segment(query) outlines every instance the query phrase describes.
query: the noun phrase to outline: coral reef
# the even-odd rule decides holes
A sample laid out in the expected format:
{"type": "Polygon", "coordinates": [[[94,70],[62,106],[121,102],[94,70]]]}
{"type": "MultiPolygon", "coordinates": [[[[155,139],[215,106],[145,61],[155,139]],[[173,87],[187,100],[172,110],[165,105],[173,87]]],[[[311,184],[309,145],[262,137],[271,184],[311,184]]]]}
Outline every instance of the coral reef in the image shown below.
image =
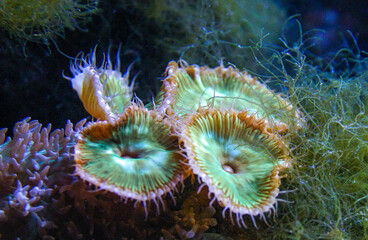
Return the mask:
{"type": "MultiPolygon", "coordinates": [[[[51,126],[41,129],[41,125],[35,121],[28,123],[28,118],[16,126],[13,140],[9,139],[1,147],[4,183],[12,181],[12,177],[19,179],[16,187],[9,188],[5,194],[10,194],[8,202],[1,211],[1,220],[10,225],[18,225],[17,219],[11,216],[12,212],[17,212],[21,220],[28,222],[24,218],[30,215],[39,220],[38,232],[33,236],[55,237],[61,238],[73,235],[79,238],[104,235],[112,239],[120,236],[126,237],[133,233],[132,237],[149,238],[164,236],[168,238],[195,239],[205,238],[204,233],[212,226],[217,226],[217,220],[213,218],[216,211],[211,205],[217,197],[224,212],[230,208],[230,217],[235,212],[237,225],[247,227],[243,220],[243,215],[248,214],[260,215],[264,217],[263,213],[273,207],[280,183],[278,175],[279,167],[272,167],[259,170],[244,182],[265,186],[260,195],[266,195],[265,205],[256,199],[256,207],[249,211],[239,205],[235,206],[238,200],[229,205],[228,197],[223,198],[217,194],[210,202],[201,200],[201,204],[205,202],[210,205],[196,205],[196,199],[193,194],[182,202],[178,211],[172,204],[167,204],[167,197],[175,198],[171,192],[179,181],[183,181],[183,166],[190,151],[179,146],[183,131],[177,126],[188,124],[184,121],[177,121],[169,115],[163,115],[170,107],[163,104],[151,110],[144,108],[142,103],[133,103],[120,114],[116,113],[116,118],[87,124],[83,129],[84,121],[76,126],[76,131],[72,130],[72,124],[68,123],[65,131],[59,130],[50,133],[51,126]],[[18,175],[13,175],[9,169],[17,167],[16,163],[24,163],[24,169],[18,169],[18,175]],[[170,208],[161,215],[151,216],[160,212],[159,203],[170,208]],[[262,172],[266,180],[264,184],[255,179],[262,172]],[[162,216],[170,217],[174,220],[163,224],[162,216]],[[32,175],[25,181],[21,177],[24,172],[32,175]],[[89,226],[84,228],[76,219],[81,219],[89,226]],[[47,173],[55,171],[60,174],[57,178],[47,173]],[[125,228],[130,229],[126,232],[115,231],[125,228]],[[54,170],[62,164],[64,169],[54,170]],[[132,214],[136,217],[133,221],[129,218],[132,214]],[[133,206],[129,199],[136,200],[133,206]],[[71,175],[74,171],[79,176],[71,175]],[[270,195],[266,193],[270,187],[270,195]],[[17,152],[11,152],[12,147],[17,152]],[[47,153],[52,158],[46,158],[47,153]],[[119,213],[115,209],[122,209],[119,213]],[[37,205],[40,200],[43,204],[37,205]],[[57,229],[51,232],[52,227],[57,229]]],[[[244,117],[246,124],[252,124],[264,135],[256,142],[266,147],[278,159],[283,157],[276,154],[280,149],[272,146],[274,141],[270,138],[266,138],[266,124],[255,115],[244,117]]],[[[242,171],[238,172],[230,156],[225,156],[229,161],[223,167],[229,175],[237,175],[242,171]]],[[[205,179],[192,162],[185,176],[189,176],[191,170],[204,181],[205,179]]],[[[232,124],[220,122],[210,131],[227,131],[232,129],[221,128],[232,124]]],[[[238,137],[253,139],[254,133],[248,131],[246,126],[238,137]]],[[[220,192],[215,185],[209,185],[208,199],[212,193],[220,192]]],[[[82,89],[88,95],[94,95],[96,91],[91,88],[82,89]]],[[[227,109],[237,116],[246,116],[246,112],[237,112],[227,109]]],[[[223,136],[216,137],[208,135],[216,144],[223,136]]],[[[113,100],[110,109],[116,109],[113,100]]],[[[205,117],[214,115],[205,111],[205,117]]],[[[4,234],[13,236],[4,229],[4,234]]],[[[228,184],[236,186],[237,181],[228,184]]],[[[245,195],[252,195],[253,189],[245,195]]],[[[196,139],[188,135],[184,137],[196,139]]],[[[240,141],[236,145],[243,146],[240,141]]],[[[253,165],[247,159],[247,164],[253,165]]],[[[203,185],[196,188],[203,189],[203,185]]]]}
{"type": "MultiPolygon", "coordinates": [[[[165,91],[158,95],[158,106],[154,103],[149,106],[153,110],[148,110],[134,102],[115,118],[106,117],[106,121],[98,121],[84,129],[75,148],[76,172],[82,179],[96,186],[96,188],[106,190],[127,199],[142,201],[146,216],[148,215],[147,204],[153,201],[159,210],[158,200],[165,206],[161,196],[173,189],[179,180],[183,182],[183,176],[177,178],[177,165],[188,162],[189,170],[198,176],[200,182],[205,182],[199,188],[199,192],[206,184],[209,190],[208,198],[214,193],[211,204],[217,199],[223,209],[223,217],[229,209],[231,221],[234,225],[232,215],[235,214],[237,225],[247,227],[243,219],[243,215],[250,215],[254,224],[256,224],[253,215],[258,215],[265,219],[264,213],[274,208],[280,185],[279,172],[289,166],[290,160],[288,156],[287,143],[280,140],[279,136],[269,133],[270,123],[259,112],[264,113],[269,106],[260,99],[267,98],[275,99],[287,112],[293,109],[281,97],[274,94],[255,79],[234,70],[220,67],[214,70],[205,67],[191,66],[187,68],[179,69],[177,63],[172,62],[167,69],[169,76],[163,83],[165,91]],[[217,104],[191,109],[192,105],[177,105],[174,96],[180,85],[192,85],[180,79],[182,73],[188,75],[189,82],[194,81],[203,86],[193,94],[192,100],[209,88],[216,89],[217,85],[224,86],[218,91],[222,98],[254,98],[258,104],[247,104],[235,107],[229,103],[225,104],[226,113],[217,110],[221,104],[217,104]],[[170,135],[178,137],[177,141],[183,144],[165,149],[170,135]],[[170,153],[173,149],[178,154],[181,148],[185,151],[181,160],[170,153]],[[167,131],[158,123],[162,121],[177,132],[167,131]],[[227,86],[227,82],[236,82],[236,87],[227,86]],[[199,152],[198,149],[211,149],[212,154],[205,150],[199,152]],[[188,115],[187,106],[193,113],[188,115]],[[250,158],[241,156],[251,154],[250,158]],[[211,169],[212,165],[220,167],[211,169]],[[251,89],[240,91],[247,87],[251,89]],[[246,113],[248,108],[251,114],[246,113]],[[148,120],[147,115],[153,119],[148,120]],[[257,110],[252,109],[257,105],[257,110]],[[214,177],[220,173],[220,177],[214,177]]],[[[190,207],[177,214],[175,229],[177,234],[183,239],[203,237],[203,232],[208,229],[208,224],[215,225],[212,221],[203,221],[204,226],[193,223],[194,214],[190,207]]],[[[86,91],[85,95],[103,99],[105,92],[96,92],[94,88],[76,86],[85,82],[73,81],[73,88],[86,91]]],[[[209,219],[216,211],[211,206],[206,208],[202,216],[209,219]]],[[[184,96],[192,94],[191,87],[180,89],[184,96]]],[[[169,238],[174,236],[165,230],[161,232],[169,238]]],[[[207,99],[214,95],[216,91],[212,90],[207,99]]],[[[294,123],[299,121],[299,116],[295,115],[294,123]]],[[[115,108],[112,100],[111,109],[115,108]]],[[[86,99],[81,97],[82,102],[86,99]]]]}
{"type": "MultiPolygon", "coordinates": [[[[73,128],[69,121],[64,129],[51,131],[51,124],[43,128],[39,122],[26,119],[15,125],[12,138],[6,138],[6,129],[0,130],[0,238],[11,239],[192,239],[368,239],[368,184],[368,143],[368,121],[367,106],[368,102],[367,67],[368,59],[356,46],[354,50],[344,49],[331,60],[317,65],[311,61],[307,36],[300,31],[300,39],[292,41],[282,37],[283,48],[274,49],[264,46],[262,41],[255,43],[251,49],[254,56],[238,54],[247,47],[239,40],[225,41],[226,30],[219,31],[213,26],[199,25],[204,36],[194,30],[195,42],[188,42],[183,37],[183,44],[187,44],[181,53],[185,56],[214,65],[220,56],[232,57],[239,67],[248,59],[252,58],[259,69],[265,69],[256,77],[262,84],[283,94],[282,98],[303,113],[303,128],[298,114],[285,115],[284,121],[288,127],[279,137],[290,150],[290,158],[294,160],[290,168],[276,174],[279,195],[275,201],[275,214],[261,214],[264,221],[253,222],[253,217],[246,214],[235,221],[246,224],[247,229],[234,226],[229,219],[222,217],[222,212],[227,209],[222,202],[216,202],[212,189],[195,181],[188,162],[184,188],[172,194],[162,195],[163,210],[158,216],[155,201],[148,201],[145,206],[129,200],[122,201],[121,197],[85,181],[75,174],[74,147],[80,134],[86,129],[84,119],[73,128]],[[336,63],[336,58],[345,64],[336,63]]],[[[150,111],[156,111],[173,124],[179,136],[182,132],[179,126],[192,116],[200,115],[202,108],[195,108],[185,114],[180,114],[185,104],[177,108],[171,104],[157,106],[153,103],[150,111]]],[[[187,14],[170,1],[155,1],[150,15],[145,15],[143,19],[155,19],[152,24],[158,24],[162,15],[169,14],[174,6],[174,13],[187,14]]],[[[230,18],[226,9],[217,6],[223,1],[215,1],[209,17],[230,18]],[[223,15],[217,16],[214,12],[215,7],[223,15]]],[[[237,171],[237,165],[227,163],[218,167],[222,171],[231,174],[237,171]]],[[[195,3],[177,1],[190,9],[208,11],[207,5],[197,8],[195,3]]],[[[149,65],[162,70],[158,65],[167,63],[163,61],[147,61],[149,65]]],[[[116,117],[125,111],[117,110],[109,121],[113,123],[116,117]]],[[[179,145],[184,157],[188,157],[184,144],[179,145]]],[[[153,51],[148,54],[158,55],[161,60],[167,56],[153,51]]],[[[174,51],[167,51],[178,55],[177,45],[172,44],[174,51]]],[[[164,101],[164,94],[160,93],[156,102],[164,101]]],[[[124,8],[138,3],[121,3],[124,8]]],[[[240,31],[232,32],[230,28],[228,32],[232,34],[244,34],[240,31]]],[[[133,14],[144,9],[133,8],[133,14]]],[[[219,24],[215,18],[207,22],[219,24]]],[[[112,107],[120,103],[112,101],[112,107]]],[[[189,29],[194,25],[183,25],[189,29]]],[[[239,2],[229,2],[233,6],[239,2]]],[[[207,108],[214,107],[209,103],[207,108]]],[[[242,149],[243,143],[237,148],[242,149]]],[[[109,91],[103,91],[107,96],[109,91]]]]}
{"type": "MultiPolygon", "coordinates": [[[[281,138],[291,147],[291,156],[296,162],[290,170],[286,171],[288,177],[281,179],[279,203],[274,218],[264,215],[264,219],[271,224],[260,221],[254,227],[252,217],[245,215],[243,220],[248,229],[240,228],[232,225],[230,220],[221,216],[225,208],[219,203],[212,201],[211,190],[202,185],[202,192],[196,193],[201,186],[187,177],[182,191],[173,195],[176,205],[170,195],[161,197],[166,209],[158,215],[156,205],[148,201],[146,207],[131,201],[121,201],[120,197],[88,184],[74,174],[73,147],[76,143],[76,137],[83,128],[84,120],[73,129],[69,121],[64,129],[51,131],[51,125],[44,128],[36,121],[24,120],[16,124],[12,140],[5,137],[5,129],[1,130],[0,163],[1,169],[0,180],[0,230],[1,238],[21,238],[38,239],[42,237],[46,239],[80,239],[101,238],[170,239],[285,239],[323,238],[344,239],[364,239],[368,238],[367,214],[367,156],[368,122],[366,108],[368,102],[366,60],[358,58],[360,65],[355,68],[354,73],[334,73],[323,71],[305,62],[303,48],[290,47],[281,53],[275,51],[272,59],[257,56],[260,65],[280,74],[267,76],[270,80],[268,86],[282,85],[290,103],[303,111],[306,127],[298,128],[299,120],[294,117],[287,118],[289,128],[281,138]],[[147,210],[148,217],[145,222],[147,210]]],[[[167,115],[168,119],[179,125],[180,121],[167,115]]],[[[153,106],[153,110],[164,112],[162,108],[153,106]]],[[[229,173],[234,166],[224,166],[229,173]]],[[[254,48],[255,54],[262,49],[254,48]]]]}

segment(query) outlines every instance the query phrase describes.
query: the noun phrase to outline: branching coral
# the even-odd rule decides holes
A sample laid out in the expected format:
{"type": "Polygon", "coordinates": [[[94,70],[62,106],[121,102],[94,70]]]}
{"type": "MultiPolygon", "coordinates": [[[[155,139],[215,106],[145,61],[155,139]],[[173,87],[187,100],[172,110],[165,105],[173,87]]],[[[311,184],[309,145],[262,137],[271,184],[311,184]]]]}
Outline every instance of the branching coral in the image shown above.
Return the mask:
{"type": "MultiPolygon", "coordinates": [[[[50,195],[57,185],[61,185],[70,179],[71,165],[73,160],[72,153],[75,140],[75,131],[80,130],[85,121],[81,121],[73,131],[73,126],[69,121],[64,129],[51,131],[51,124],[44,128],[36,121],[31,121],[27,118],[15,125],[13,132],[13,138],[7,138],[4,143],[6,129],[2,129],[0,137],[1,141],[0,152],[0,208],[0,220],[2,224],[0,226],[0,234],[5,237],[15,236],[19,236],[17,230],[13,224],[22,222],[22,220],[27,219],[35,225],[39,232],[46,231],[53,227],[53,223],[47,217],[47,211],[51,206],[51,200],[50,195]],[[69,171],[64,171],[66,167],[69,171]]],[[[26,225],[23,228],[32,227],[26,225]]]]}

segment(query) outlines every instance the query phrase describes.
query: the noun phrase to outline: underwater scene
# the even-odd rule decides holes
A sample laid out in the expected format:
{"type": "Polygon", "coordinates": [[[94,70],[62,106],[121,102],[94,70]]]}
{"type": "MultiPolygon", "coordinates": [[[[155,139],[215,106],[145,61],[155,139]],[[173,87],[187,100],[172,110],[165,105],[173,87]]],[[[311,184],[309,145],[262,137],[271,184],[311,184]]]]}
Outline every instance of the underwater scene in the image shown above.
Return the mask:
{"type": "Polygon", "coordinates": [[[368,97],[368,1],[246,0],[104,0],[0,0],[0,240],[97,239],[219,240],[258,239],[368,239],[368,97]]]}

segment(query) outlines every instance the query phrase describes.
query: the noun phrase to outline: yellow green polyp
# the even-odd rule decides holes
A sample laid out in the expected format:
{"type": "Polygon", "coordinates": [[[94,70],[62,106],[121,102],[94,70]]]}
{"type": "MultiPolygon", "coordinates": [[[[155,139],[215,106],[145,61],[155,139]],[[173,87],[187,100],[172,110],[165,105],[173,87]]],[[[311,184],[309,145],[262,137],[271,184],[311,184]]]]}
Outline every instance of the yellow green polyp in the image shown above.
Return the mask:
{"type": "Polygon", "coordinates": [[[181,164],[182,158],[178,150],[177,142],[177,137],[171,135],[171,127],[164,124],[161,117],[157,114],[133,105],[127,108],[124,113],[115,123],[107,122],[108,121],[94,123],[82,131],[82,139],[77,143],[75,157],[77,165],[77,172],[81,178],[86,180],[94,184],[98,187],[115,193],[125,198],[129,198],[144,201],[159,198],[165,193],[170,192],[183,177],[181,164]]]}
{"type": "MultiPolygon", "coordinates": [[[[169,104],[180,117],[184,116],[196,110],[201,107],[212,107],[216,109],[230,109],[237,112],[245,110],[262,118],[280,125],[285,125],[285,121],[293,115],[297,118],[300,117],[298,111],[292,111],[292,105],[285,99],[274,93],[265,85],[260,82],[255,78],[250,76],[246,71],[242,72],[231,67],[220,66],[214,69],[206,67],[200,67],[196,65],[187,65],[183,63],[170,62],[166,70],[167,76],[164,81],[165,98],[162,104],[169,104]]],[[[277,128],[285,128],[281,126],[277,128]]]]}
{"type": "Polygon", "coordinates": [[[242,216],[246,214],[252,215],[261,215],[273,208],[279,190],[280,180],[278,172],[289,165],[290,160],[283,144],[277,137],[266,132],[265,125],[254,117],[245,112],[239,113],[209,109],[193,114],[182,131],[185,147],[189,160],[189,164],[200,181],[207,185],[209,190],[225,209],[229,209],[230,214],[236,213],[238,224],[244,224],[242,216]]]}

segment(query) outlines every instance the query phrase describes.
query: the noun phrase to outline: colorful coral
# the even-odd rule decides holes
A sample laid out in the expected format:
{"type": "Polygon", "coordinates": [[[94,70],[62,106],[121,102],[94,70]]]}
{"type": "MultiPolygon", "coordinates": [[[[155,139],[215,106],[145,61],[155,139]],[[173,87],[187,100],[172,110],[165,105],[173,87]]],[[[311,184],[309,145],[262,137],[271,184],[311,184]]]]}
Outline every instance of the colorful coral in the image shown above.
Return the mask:
{"type": "Polygon", "coordinates": [[[5,138],[6,129],[0,130],[0,197],[1,204],[0,217],[0,236],[7,239],[28,234],[29,230],[19,232],[18,227],[26,228],[31,227],[30,223],[24,225],[18,226],[11,224],[27,221],[32,223],[36,230],[34,234],[45,232],[53,227],[54,223],[49,217],[48,212],[51,207],[52,200],[51,196],[58,186],[68,183],[72,180],[73,151],[76,139],[76,131],[80,130],[85,122],[84,119],[73,128],[71,121],[67,123],[65,129],[51,131],[51,125],[44,127],[36,120],[31,121],[27,118],[17,123],[14,128],[13,133],[13,138],[5,138]]]}
{"type": "Polygon", "coordinates": [[[223,217],[228,209],[231,221],[235,213],[237,225],[246,227],[242,215],[250,215],[253,220],[256,215],[264,217],[264,213],[274,210],[274,205],[279,191],[280,179],[278,173],[291,164],[287,148],[283,142],[275,135],[268,133],[266,124],[261,120],[246,112],[220,111],[213,109],[200,111],[190,116],[181,129],[181,137],[189,160],[189,164],[194,173],[198,176],[198,180],[203,184],[199,187],[207,186],[213,197],[212,201],[216,199],[224,208],[222,212],[223,217]]]}
{"type": "MultiPolygon", "coordinates": [[[[295,121],[300,119],[299,111],[292,108],[291,104],[271,92],[267,87],[245,73],[240,73],[232,68],[219,67],[213,70],[206,67],[190,66],[179,68],[177,63],[171,62],[166,70],[168,76],[163,82],[162,92],[158,97],[158,106],[149,111],[135,104],[126,108],[119,118],[107,118],[107,121],[98,121],[83,130],[79,141],[75,148],[76,173],[83,179],[102,189],[113,192],[122,197],[142,201],[146,210],[146,200],[152,200],[158,206],[157,200],[162,201],[161,195],[171,191],[184,177],[180,165],[186,160],[178,158],[179,146],[172,145],[176,141],[183,142],[183,149],[190,169],[203,183],[200,188],[207,184],[210,193],[214,195],[213,200],[217,199],[224,208],[223,215],[229,209],[232,222],[234,212],[237,224],[245,226],[242,215],[250,215],[254,221],[253,215],[264,217],[264,213],[274,208],[280,185],[279,171],[291,166],[286,143],[279,139],[278,135],[270,133],[271,126],[270,122],[274,115],[266,119],[265,112],[270,108],[294,113],[295,121]],[[162,121],[166,121],[169,126],[162,128],[162,121]],[[172,142],[170,135],[179,137],[172,142]],[[164,128],[174,128],[175,133],[164,128]],[[244,100],[245,104],[237,102],[238,99],[244,100]],[[212,104],[204,104],[212,100],[212,104]]],[[[276,131],[287,131],[286,124],[278,120],[273,120],[284,127],[275,126],[276,131]]],[[[96,93],[94,89],[86,88],[86,95],[94,96],[96,93]]],[[[99,91],[99,98],[103,98],[104,92],[99,91]]],[[[73,86],[80,84],[73,82],[73,86]]]]}
{"type": "MultiPolygon", "coordinates": [[[[317,56],[311,47],[321,35],[314,36],[312,31],[303,34],[295,17],[288,19],[299,31],[282,25],[285,18],[284,10],[271,0],[222,0],[206,1],[164,0],[142,1],[102,1],[100,14],[84,38],[79,35],[57,43],[46,46],[53,53],[71,54],[68,45],[87,47],[93,41],[102,46],[119,41],[123,42],[122,55],[130,63],[133,57],[143,74],[139,96],[146,102],[152,99],[151,91],[160,86],[154,81],[169,60],[183,58],[199,65],[190,65],[183,61],[170,62],[163,79],[163,85],[155,101],[144,106],[136,99],[132,104],[133,88],[128,75],[136,70],[127,65],[125,74],[121,74],[119,55],[114,66],[109,53],[99,66],[96,61],[96,52],[78,56],[71,67],[73,75],[70,79],[84,106],[91,115],[86,125],[84,120],[75,127],[69,122],[64,129],[51,130],[51,126],[42,127],[39,122],[26,119],[16,124],[13,135],[0,129],[0,239],[266,239],[368,239],[368,113],[367,59],[352,40],[345,43],[354,45],[351,49],[345,48],[327,62],[317,56]],[[281,46],[267,45],[278,40],[282,28],[281,46]],[[177,168],[181,170],[173,182],[170,176],[177,168]],[[233,64],[247,67],[247,71],[240,71],[233,64]],[[170,153],[162,146],[171,143],[170,153]]],[[[75,28],[95,12],[97,1],[79,0],[0,1],[0,27],[11,36],[1,46],[8,46],[4,59],[3,94],[3,99],[14,109],[19,109],[40,108],[42,100],[22,105],[21,97],[28,100],[40,92],[29,89],[31,79],[56,79],[46,72],[54,72],[60,62],[53,60],[53,68],[40,65],[43,48],[24,47],[8,43],[19,40],[14,37],[47,44],[64,35],[64,30],[75,28]],[[14,61],[22,54],[28,55],[29,61],[14,61]],[[18,76],[19,88],[8,83],[18,76]],[[22,93],[12,92],[14,88],[22,89],[22,93]]],[[[45,93],[43,100],[58,95],[60,99],[65,98],[60,87],[39,80],[45,93]]],[[[52,114],[53,118],[71,117],[64,109],[77,112],[63,101],[61,105],[47,102],[59,114],[52,114]]],[[[6,123],[13,122],[8,114],[3,114],[6,123]]],[[[44,61],[49,61],[49,52],[44,57],[44,61]]],[[[41,123],[46,119],[38,115],[41,123]]]]}
{"type": "MultiPolygon", "coordinates": [[[[359,229],[366,229],[366,186],[361,182],[366,176],[361,170],[366,168],[366,147],[361,137],[366,131],[358,133],[359,125],[366,126],[366,117],[361,114],[360,101],[366,101],[366,93],[356,81],[346,86],[333,82],[321,89],[329,99],[316,98],[321,91],[310,91],[306,88],[297,93],[310,100],[304,105],[308,111],[322,113],[330,102],[346,99],[353,108],[346,108],[344,101],[341,108],[335,109],[327,124],[315,117],[316,122],[312,124],[313,129],[324,128],[323,132],[310,134],[306,128],[291,128],[279,135],[267,128],[268,124],[257,112],[249,113],[244,110],[212,104],[199,107],[183,114],[182,109],[166,103],[161,94],[158,106],[152,105],[151,111],[132,103],[114,118],[87,124],[83,121],[73,129],[69,121],[65,129],[51,131],[51,125],[44,128],[36,121],[23,120],[15,125],[13,139],[6,138],[4,129],[0,131],[0,185],[0,237],[5,238],[27,238],[87,239],[92,237],[113,239],[122,238],[157,239],[221,239],[225,236],[234,238],[254,238],[261,239],[274,234],[274,229],[282,229],[276,236],[307,236],[303,224],[310,222],[306,217],[310,215],[323,218],[331,211],[338,209],[340,214],[353,216],[338,221],[331,216],[331,224],[318,226],[319,231],[325,230],[323,237],[342,238],[359,229]],[[141,130],[155,142],[165,141],[166,137],[174,139],[173,149],[181,158],[180,164],[187,166],[185,176],[197,176],[201,183],[185,179],[185,187],[181,192],[170,194],[176,183],[172,184],[166,195],[160,191],[149,196],[142,193],[141,198],[128,197],[139,201],[122,201],[122,196],[104,187],[109,179],[108,175],[102,176],[97,183],[89,178],[99,170],[92,165],[93,171],[88,172],[88,161],[97,162],[110,156],[105,152],[116,154],[119,164],[113,164],[110,173],[114,173],[120,165],[134,165],[142,140],[137,138],[141,130]],[[284,178],[288,188],[296,185],[301,192],[285,195],[287,200],[296,200],[304,206],[282,205],[276,210],[274,204],[282,200],[277,195],[285,184],[281,184],[282,171],[293,165],[288,144],[300,144],[293,153],[301,157],[296,167],[287,173],[293,177],[284,178]],[[145,130],[146,122],[143,117],[131,118],[136,112],[149,117],[168,128],[145,130]],[[280,212],[277,222],[272,222],[272,227],[267,227],[265,221],[256,221],[254,215],[269,220],[265,213],[280,212]],[[349,186],[343,184],[344,178],[331,179],[326,170],[326,165],[330,166],[332,174],[338,172],[341,177],[352,174],[349,178],[349,186]],[[326,205],[320,213],[303,211],[312,209],[307,196],[315,201],[313,205],[324,206],[324,201],[337,204],[326,205]],[[235,214],[235,222],[249,229],[233,227],[228,219],[220,217],[228,211],[231,219],[235,214]],[[341,87],[336,96],[326,95],[326,91],[337,86],[341,87]],[[90,139],[91,153],[83,155],[86,139],[90,139]],[[345,147],[354,148],[353,152],[333,152],[332,149],[345,149],[345,147]],[[115,144],[115,150],[97,151],[103,146],[111,146],[115,144]],[[166,210],[153,215],[160,202],[166,210]],[[343,201],[351,201],[350,196],[354,196],[350,210],[343,201]],[[311,184],[321,184],[322,188],[312,191],[311,184]],[[342,162],[333,161],[332,157],[351,160],[342,162]],[[336,188],[339,194],[333,198],[327,197],[334,193],[336,188]],[[332,131],[340,138],[333,140],[332,131]],[[340,116],[340,120],[334,119],[336,113],[340,116]],[[348,109],[344,115],[340,114],[343,109],[348,109]],[[332,151],[323,152],[324,146],[332,151]],[[317,177],[327,183],[317,182],[317,177]],[[84,179],[86,171],[90,176],[84,179]],[[116,127],[111,132],[108,127],[116,127]],[[130,134],[120,135],[121,131],[130,134]],[[144,204],[135,204],[141,200],[144,204]],[[302,220],[297,214],[303,214],[302,220]],[[302,154],[301,149],[308,149],[302,154]],[[358,118],[350,119],[357,114],[358,118]],[[326,162],[318,161],[327,158],[326,162]],[[309,135],[316,136],[312,140],[309,135]]],[[[167,170],[164,154],[151,154],[153,147],[149,147],[149,155],[156,156],[159,161],[147,160],[148,166],[158,162],[162,169],[151,167],[153,171],[167,170]]],[[[289,121],[298,125],[301,119],[290,114],[289,121]]],[[[144,177],[141,186],[156,188],[144,177]]],[[[122,182],[128,181],[122,176],[122,182]]]]}
{"type": "Polygon", "coordinates": [[[85,56],[82,53],[77,56],[70,67],[73,77],[71,78],[64,76],[64,77],[72,82],[73,89],[77,91],[79,97],[88,113],[89,113],[94,117],[101,120],[112,120],[117,118],[117,115],[122,113],[124,109],[131,102],[133,95],[134,80],[130,85],[129,83],[129,68],[123,76],[120,70],[120,61],[119,57],[120,49],[118,50],[116,64],[114,68],[108,52],[106,61],[105,58],[100,67],[97,67],[96,56],[96,47],[93,51],[85,56]]]}
{"type": "Polygon", "coordinates": [[[271,91],[266,85],[262,83],[255,77],[250,76],[246,71],[241,72],[237,69],[222,66],[212,69],[206,66],[200,67],[197,65],[189,65],[183,60],[177,63],[173,61],[168,64],[165,72],[166,76],[163,82],[163,87],[158,95],[157,104],[161,104],[165,108],[169,107],[173,109],[175,113],[181,117],[202,107],[207,108],[209,107],[217,109],[230,109],[237,112],[247,110],[249,114],[254,114],[259,118],[264,120],[268,125],[269,130],[283,132],[288,129],[287,120],[294,117],[298,122],[299,128],[303,125],[300,111],[291,105],[289,101],[271,91]]]}
{"type": "Polygon", "coordinates": [[[153,201],[159,210],[159,202],[163,204],[162,195],[173,191],[178,183],[183,181],[183,165],[184,159],[180,152],[178,145],[178,139],[172,133],[172,127],[166,123],[161,115],[154,111],[150,111],[141,106],[134,104],[125,109],[124,113],[114,122],[101,121],[91,124],[83,130],[75,148],[76,173],[83,179],[95,185],[100,189],[104,189],[114,193],[125,199],[133,199],[142,202],[145,208],[148,201],[153,201]]]}
{"type": "MultiPolygon", "coordinates": [[[[8,203],[0,212],[1,220],[8,223],[15,213],[24,218],[30,214],[39,220],[39,235],[47,235],[51,226],[63,215],[77,213],[87,218],[90,236],[96,234],[94,229],[105,232],[109,229],[102,226],[105,221],[117,229],[116,220],[124,227],[136,232],[136,225],[147,219],[154,226],[161,225],[159,218],[150,214],[155,205],[157,213],[166,206],[173,206],[167,200],[167,194],[176,202],[173,193],[177,184],[194,173],[202,184],[198,188],[198,192],[206,186],[209,198],[213,194],[211,202],[198,209],[190,198],[182,203],[182,209],[170,216],[175,220],[165,229],[153,227],[152,232],[144,232],[142,237],[154,236],[159,233],[169,238],[178,236],[182,239],[195,239],[204,237],[204,232],[211,226],[215,226],[217,222],[213,217],[216,211],[212,204],[216,198],[224,214],[229,209],[231,221],[234,212],[238,225],[246,226],[242,217],[249,214],[254,222],[253,214],[264,218],[264,213],[274,208],[280,184],[279,172],[290,165],[287,146],[275,133],[270,133],[270,122],[264,118],[264,104],[237,104],[236,99],[264,98],[279,99],[275,104],[285,103],[280,109],[296,113],[287,101],[271,92],[254,78],[231,68],[220,67],[213,70],[206,67],[190,66],[181,69],[172,61],[167,69],[168,75],[163,84],[164,93],[159,96],[158,105],[152,104],[150,110],[146,109],[141,102],[130,102],[132,87],[128,85],[127,74],[122,78],[117,66],[113,71],[110,57],[100,68],[96,67],[95,51],[83,58],[75,61],[70,66],[75,78],[70,79],[85,107],[98,120],[81,127],[82,121],[73,132],[69,122],[65,131],[57,130],[50,134],[50,126],[41,130],[41,126],[35,121],[28,123],[29,118],[15,126],[14,139],[6,142],[1,146],[3,173],[3,183],[11,182],[7,186],[14,185],[14,189],[3,190],[5,195],[11,193],[8,203]],[[44,204],[40,204],[41,198],[43,203],[54,201],[57,210],[52,221],[43,220],[46,216],[38,214],[44,210],[44,204]],[[133,199],[134,206],[124,211],[128,214],[145,215],[131,222],[123,216],[117,215],[113,209],[131,205],[128,199],[133,199]],[[180,94],[198,103],[198,108],[189,101],[178,101],[180,94]],[[27,172],[32,176],[25,180],[11,172],[20,173],[27,172]],[[204,102],[213,100],[213,104],[200,104],[200,94],[205,95],[204,102]],[[192,81],[197,82],[196,91],[181,86],[193,85],[192,81]],[[107,215],[104,219],[96,219],[104,209],[107,215]],[[56,177],[55,167],[64,166],[56,177]],[[75,175],[62,179],[74,170],[75,175]],[[254,90],[248,86],[257,86],[254,90]],[[208,90],[210,94],[202,93],[208,90]],[[223,99],[218,100],[219,94],[223,99]]],[[[78,230],[79,223],[69,221],[61,225],[68,233],[83,237],[85,232],[78,230]]],[[[110,237],[122,236],[114,230],[110,237]]],[[[291,116],[297,120],[299,116],[291,116]]]]}

